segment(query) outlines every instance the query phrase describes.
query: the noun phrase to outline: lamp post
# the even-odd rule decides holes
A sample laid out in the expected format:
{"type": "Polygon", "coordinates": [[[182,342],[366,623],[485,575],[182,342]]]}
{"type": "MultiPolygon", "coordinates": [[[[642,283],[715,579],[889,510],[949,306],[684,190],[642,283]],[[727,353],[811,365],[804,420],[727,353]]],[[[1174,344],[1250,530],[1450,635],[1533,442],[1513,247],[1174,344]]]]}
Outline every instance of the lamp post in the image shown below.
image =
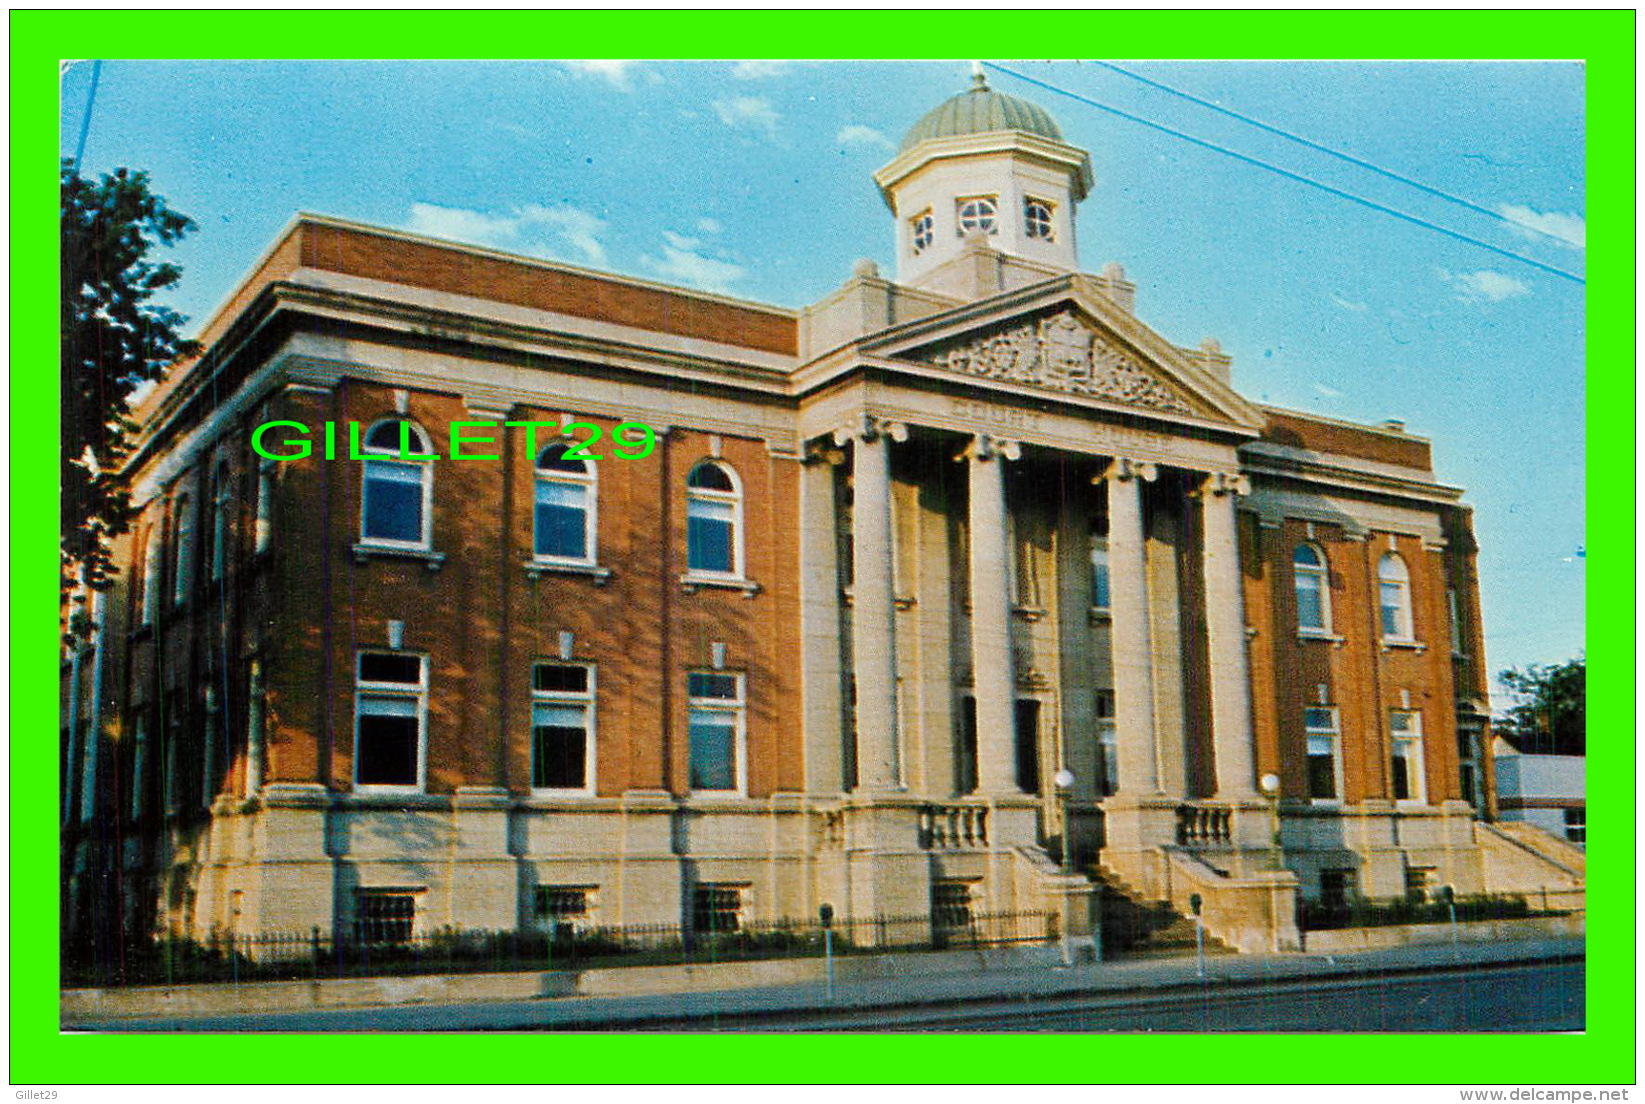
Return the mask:
{"type": "Polygon", "coordinates": [[[1063,873],[1073,874],[1072,841],[1072,827],[1070,815],[1071,791],[1076,776],[1065,767],[1056,773],[1053,779],[1061,805],[1062,825],[1062,843],[1063,873]]]}
{"type": "MultiPolygon", "coordinates": [[[[1070,814],[1070,797],[1075,775],[1065,767],[1055,774],[1053,781],[1060,801],[1062,820],[1062,871],[1065,876],[1073,876],[1073,838],[1070,814]]],[[[1070,968],[1073,964],[1070,928],[1071,915],[1068,908],[1068,892],[1065,886],[1063,896],[1064,914],[1061,926],[1062,968],[1070,968]]]]}
{"type": "Polygon", "coordinates": [[[1276,871],[1280,868],[1282,851],[1280,835],[1281,827],[1279,813],[1280,777],[1273,773],[1264,773],[1259,780],[1260,791],[1268,798],[1270,813],[1270,840],[1274,855],[1274,867],[1276,871]]]}

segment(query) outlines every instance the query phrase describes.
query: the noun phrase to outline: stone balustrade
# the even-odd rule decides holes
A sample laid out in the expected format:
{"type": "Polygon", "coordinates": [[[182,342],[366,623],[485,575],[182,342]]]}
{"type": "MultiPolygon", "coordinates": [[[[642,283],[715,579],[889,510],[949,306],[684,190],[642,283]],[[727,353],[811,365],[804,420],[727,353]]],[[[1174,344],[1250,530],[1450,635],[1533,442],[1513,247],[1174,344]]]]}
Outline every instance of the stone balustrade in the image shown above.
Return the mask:
{"type": "Polygon", "coordinates": [[[989,845],[988,807],[977,805],[926,805],[920,810],[919,827],[920,846],[927,850],[953,850],[983,848],[989,845]]]}

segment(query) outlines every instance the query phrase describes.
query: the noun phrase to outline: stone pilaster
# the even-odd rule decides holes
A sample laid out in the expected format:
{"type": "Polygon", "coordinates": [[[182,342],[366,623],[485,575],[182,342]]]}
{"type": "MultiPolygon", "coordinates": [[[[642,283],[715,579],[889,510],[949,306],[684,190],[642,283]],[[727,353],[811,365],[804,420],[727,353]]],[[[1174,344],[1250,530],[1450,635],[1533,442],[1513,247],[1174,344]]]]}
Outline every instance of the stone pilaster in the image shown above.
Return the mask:
{"type": "Polygon", "coordinates": [[[852,443],[854,483],[852,522],[853,534],[852,637],[856,700],[858,790],[877,792],[901,790],[903,784],[897,720],[896,683],[897,664],[895,643],[889,443],[907,439],[906,426],[865,415],[860,421],[835,431],[836,444],[852,443]]]}
{"type": "Polygon", "coordinates": [[[964,452],[969,478],[969,546],[973,688],[976,702],[978,792],[985,795],[1019,794],[1015,767],[1015,683],[1011,637],[1011,598],[1003,463],[1021,456],[1018,443],[978,434],[964,452]]]}
{"type": "Polygon", "coordinates": [[[800,546],[801,566],[801,612],[806,791],[815,794],[831,794],[843,791],[840,604],[836,533],[835,470],[845,456],[833,447],[811,449],[801,470],[800,546]]]}
{"type": "Polygon", "coordinates": [[[1153,711],[1155,706],[1145,539],[1142,505],[1142,483],[1155,481],[1158,469],[1153,464],[1116,457],[1102,476],[1108,491],[1110,596],[1119,794],[1136,798],[1163,792],[1159,776],[1153,711]]]}
{"type": "Polygon", "coordinates": [[[1225,800],[1255,799],[1255,763],[1246,636],[1238,548],[1235,497],[1249,489],[1246,477],[1225,473],[1208,474],[1199,492],[1203,510],[1204,559],[1204,599],[1208,644],[1212,729],[1218,797],[1225,800]]]}

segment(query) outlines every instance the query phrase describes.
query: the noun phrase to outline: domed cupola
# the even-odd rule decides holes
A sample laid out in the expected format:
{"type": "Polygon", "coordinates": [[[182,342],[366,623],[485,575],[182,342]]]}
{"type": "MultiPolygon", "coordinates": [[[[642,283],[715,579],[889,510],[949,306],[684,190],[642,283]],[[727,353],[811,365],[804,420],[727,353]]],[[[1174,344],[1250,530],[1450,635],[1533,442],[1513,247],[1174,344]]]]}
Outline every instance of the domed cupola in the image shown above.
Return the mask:
{"type": "Polygon", "coordinates": [[[968,91],[957,94],[930,111],[914,125],[903,139],[900,149],[905,152],[924,140],[1014,130],[1061,142],[1064,136],[1050,113],[1036,104],[992,90],[987,83],[985,75],[979,72],[973,75],[973,85],[968,91]]]}
{"type": "Polygon", "coordinates": [[[1049,272],[1078,269],[1073,210],[1093,184],[1089,155],[1065,142],[1056,120],[1040,105],[992,90],[979,70],[970,89],[948,99],[921,117],[906,134],[897,157],[874,176],[898,223],[898,282],[951,292],[942,269],[967,251],[984,248],[1045,268],[1049,272]]]}

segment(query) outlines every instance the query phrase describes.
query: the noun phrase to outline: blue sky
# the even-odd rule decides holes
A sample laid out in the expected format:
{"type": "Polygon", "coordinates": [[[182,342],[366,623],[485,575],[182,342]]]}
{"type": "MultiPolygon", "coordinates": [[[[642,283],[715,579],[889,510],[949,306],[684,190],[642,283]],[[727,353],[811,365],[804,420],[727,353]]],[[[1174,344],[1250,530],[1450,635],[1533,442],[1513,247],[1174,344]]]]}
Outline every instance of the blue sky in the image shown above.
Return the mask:
{"type": "MultiPolygon", "coordinates": [[[[298,209],[397,227],[797,308],[836,288],[861,256],[893,271],[893,224],[870,178],[921,114],[968,84],[969,62],[113,62],[104,63],[86,146],[86,172],[138,166],[201,229],[173,252],[186,277],[171,303],[202,324],[298,209]]],[[[1440,480],[1465,487],[1475,510],[1491,669],[1571,658],[1584,649],[1584,287],[1319,192],[1001,74],[993,86],[1048,107],[1070,141],[1091,151],[1097,184],[1077,216],[1082,267],[1119,260],[1136,283],[1138,315],[1180,345],[1214,335],[1234,358],[1234,383],[1248,398],[1352,420],[1399,418],[1432,441],[1440,480]]],[[[1271,136],[1090,63],[1003,63],[1035,77],[1580,275],[1584,269],[1584,85],[1580,65],[1545,63],[1121,63],[1138,73],[1364,159],[1557,235],[1557,241],[1464,209],[1271,136]]],[[[64,73],[61,134],[72,154],[86,105],[90,66],[64,73]]]]}

